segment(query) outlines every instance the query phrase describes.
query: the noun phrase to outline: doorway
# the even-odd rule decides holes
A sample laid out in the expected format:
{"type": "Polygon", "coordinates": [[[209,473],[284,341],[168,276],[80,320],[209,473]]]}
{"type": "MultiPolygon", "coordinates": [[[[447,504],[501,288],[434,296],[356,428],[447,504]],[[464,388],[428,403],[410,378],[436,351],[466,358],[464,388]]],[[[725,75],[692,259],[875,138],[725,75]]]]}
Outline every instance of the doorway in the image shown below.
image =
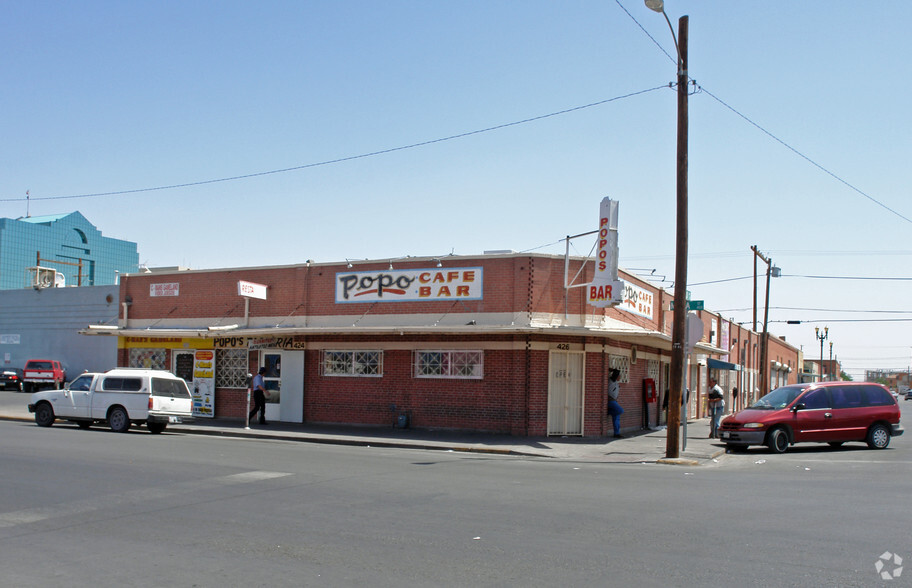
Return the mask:
{"type": "Polygon", "coordinates": [[[581,436],[583,432],[584,384],[584,352],[561,350],[551,350],[549,360],[548,421],[547,426],[548,435],[570,435],[581,436]]]}
{"type": "Polygon", "coordinates": [[[304,350],[289,351],[285,350],[265,350],[261,352],[259,365],[266,368],[264,376],[264,382],[269,395],[266,401],[266,421],[292,422],[299,423],[303,422],[304,364],[304,350]]]}

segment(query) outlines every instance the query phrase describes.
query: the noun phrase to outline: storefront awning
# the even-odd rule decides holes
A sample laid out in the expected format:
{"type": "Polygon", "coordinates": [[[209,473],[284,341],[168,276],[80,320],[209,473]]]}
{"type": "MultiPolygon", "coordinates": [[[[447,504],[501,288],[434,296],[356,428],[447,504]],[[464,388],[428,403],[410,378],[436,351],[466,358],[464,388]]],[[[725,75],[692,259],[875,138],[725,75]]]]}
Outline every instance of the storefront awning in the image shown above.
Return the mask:
{"type": "Polygon", "coordinates": [[[707,358],[707,367],[710,369],[715,369],[731,371],[741,371],[741,366],[739,365],[711,358],[707,358]]]}

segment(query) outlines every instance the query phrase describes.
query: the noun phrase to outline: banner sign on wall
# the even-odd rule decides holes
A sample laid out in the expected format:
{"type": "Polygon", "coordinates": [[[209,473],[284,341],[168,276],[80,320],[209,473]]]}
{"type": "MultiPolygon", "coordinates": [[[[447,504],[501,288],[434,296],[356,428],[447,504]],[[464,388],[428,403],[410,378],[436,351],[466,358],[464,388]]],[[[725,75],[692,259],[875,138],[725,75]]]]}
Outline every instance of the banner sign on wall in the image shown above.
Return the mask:
{"type": "Polygon", "coordinates": [[[214,352],[210,350],[196,350],[194,354],[193,377],[193,411],[196,416],[214,417],[215,383],[215,361],[214,352]]]}
{"type": "Polygon", "coordinates": [[[653,319],[653,301],[654,297],[652,293],[631,283],[624,283],[624,297],[623,304],[618,308],[646,318],[653,319]]]}
{"type": "Polygon", "coordinates": [[[483,298],[483,267],[470,267],[468,268],[443,268],[353,272],[341,272],[336,274],[335,303],[393,302],[400,301],[436,301],[479,300],[483,298]]]}
{"type": "Polygon", "coordinates": [[[624,293],[624,283],[618,279],[618,202],[606,197],[601,201],[600,208],[599,225],[595,272],[593,280],[588,287],[588,303],[593,306],[598,307],[616,306],[622,302],[624,293]]]}
{"type": "Polygon", "coordinates": [[[150,297],[167,296],[179,296],[179,283],[154,283],[150,285],[150,297]]]}

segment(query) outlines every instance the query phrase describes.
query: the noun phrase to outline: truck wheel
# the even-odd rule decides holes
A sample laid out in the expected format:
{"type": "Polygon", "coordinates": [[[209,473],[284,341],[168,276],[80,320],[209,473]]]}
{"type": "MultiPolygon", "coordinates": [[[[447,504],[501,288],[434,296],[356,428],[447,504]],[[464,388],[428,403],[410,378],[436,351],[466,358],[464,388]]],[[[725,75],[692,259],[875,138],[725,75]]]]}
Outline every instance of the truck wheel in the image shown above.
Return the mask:
{"type": "Polygon", "coordinates": [[[167,425],[166,423],[156,422],[147,422],[147,427],[151,434],[158,434],[164,431],[167,425]]]}
{"type": "Polygon", "coordinates": [[[45,402],[40,402],[35,409],[35,420],[37,425],[43,427],[49,427],[55,422],[55,417],[53,409],[49,403],[45,402]]]}
{"type": "Polygon", "coordinates": [[[128,415],[125,409],[119,406],[115,406],[111,410],[108,417],[109,424],[112,431],[120,433],[124,433],[128,431],[131,423],[128,415]]]}

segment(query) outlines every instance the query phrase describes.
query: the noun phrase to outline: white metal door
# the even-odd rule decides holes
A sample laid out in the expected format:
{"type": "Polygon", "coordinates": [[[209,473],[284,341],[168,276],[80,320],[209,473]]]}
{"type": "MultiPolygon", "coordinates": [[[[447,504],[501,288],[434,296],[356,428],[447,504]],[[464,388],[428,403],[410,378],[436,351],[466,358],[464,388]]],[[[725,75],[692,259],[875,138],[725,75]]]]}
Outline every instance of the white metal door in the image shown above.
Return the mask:
{"type": "Polygon", "coordinates": [[[261,353],[260,365],[266,367],[264,382],[269,395],[266,401],[266,421],[295,422],[299,423],[303,421],[304,350],[285,351],[271,350],[266,350],[261,353]]]}
{"type": "Polygon", "coordinates": [[[584,352],[556,350],[550,352],[549,365],[548,435],[583,435],[584,377],[584,352]]]}

